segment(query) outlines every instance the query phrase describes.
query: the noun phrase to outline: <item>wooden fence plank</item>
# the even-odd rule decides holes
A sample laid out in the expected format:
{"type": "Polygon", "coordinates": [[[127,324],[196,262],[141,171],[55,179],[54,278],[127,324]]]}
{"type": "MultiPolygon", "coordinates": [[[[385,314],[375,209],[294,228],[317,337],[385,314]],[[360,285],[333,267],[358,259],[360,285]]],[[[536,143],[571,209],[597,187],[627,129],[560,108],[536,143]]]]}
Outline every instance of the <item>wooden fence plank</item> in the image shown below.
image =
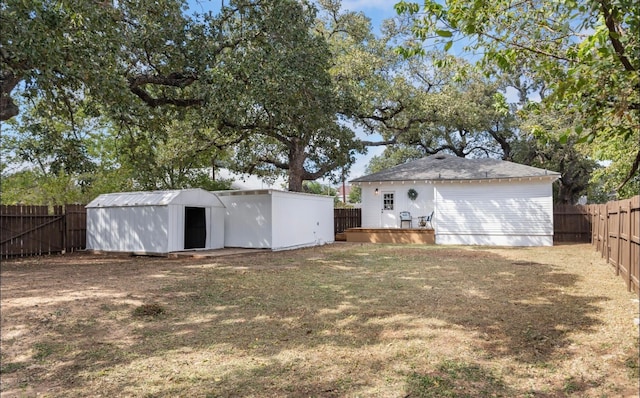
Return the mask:
{"type": "Polygon", "coordinates": [[[84,249],[86,246],[86,210],[84,205],[65,205],[66,222],[65,231],[66,241],[66,245],[65,247],[66,251],[72,252],[79,249],[84,249]]]}
{"type": "Polygon", "coordinates": [[[588,206],[574,205],[555,204],[553,209],[554,225],[554,242],[582,242],[587,243],[591,242],[592,225],[592,221],[588,206]]]}
{"type": "Polygon", "coordinates": [[[86,212],[83,205],[70,205],[72,212],[79,221],[71,220],[71,228],[67,228],[67,221],[66,206],[54,206],[50,208],[46,206],[40,206],[18,205],[14,206],[0,205],[0,257],[4,258],[20,256],[26,256],[59,253],[81,249],[85,249],[86,233],[86,212]]]}
{"type": "Polygon", "coordinates": [[[347,228],[354,228],[361,227],[361,208],[334,208],[334,233],[336,234],[344,232],[347,228]]]}
{"type": "Polygon", "coordinates": [[[592,220],[592,244],[613,269],[624,281],[628,290],[640,295],[640,195],[627,200],[615,201],[602,205],[592,205],[588,207],[592,220]]]}

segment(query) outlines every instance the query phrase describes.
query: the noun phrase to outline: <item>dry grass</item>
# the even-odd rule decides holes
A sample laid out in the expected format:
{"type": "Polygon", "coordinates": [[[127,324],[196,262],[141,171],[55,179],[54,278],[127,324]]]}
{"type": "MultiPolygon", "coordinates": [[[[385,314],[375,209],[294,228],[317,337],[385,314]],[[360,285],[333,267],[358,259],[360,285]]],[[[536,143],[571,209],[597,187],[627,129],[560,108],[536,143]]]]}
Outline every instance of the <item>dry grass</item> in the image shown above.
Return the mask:
{"type": "Polygon", "coordinates": [[[356,244],[338,244],[319,248],[212,259],[167,259],[79,255],[10,261],[2,264],[2,346],[1,389],[3,397],[33,396],[238,397],[636,397],[638,392],[637,298],[588,245],[570,245],[547,248],[488,249],[356,244]]]}

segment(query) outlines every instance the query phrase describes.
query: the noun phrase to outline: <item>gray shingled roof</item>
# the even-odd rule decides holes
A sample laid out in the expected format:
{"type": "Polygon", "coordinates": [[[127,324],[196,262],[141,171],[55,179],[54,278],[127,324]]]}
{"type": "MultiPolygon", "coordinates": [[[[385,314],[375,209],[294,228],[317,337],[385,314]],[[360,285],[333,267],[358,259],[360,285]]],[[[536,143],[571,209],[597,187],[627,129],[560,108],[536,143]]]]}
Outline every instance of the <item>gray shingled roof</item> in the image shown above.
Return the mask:
{"type": "Polygon", "coordinates": [[[507,161],[487,158],[477,159],[462,158],[449,155],[437,154],[403,164],[375,173],[351,180],[351,182],[373,182],[396,181],[429,180],[470,180],[485,179],[531,177],[550,176],[560,177],[560,173],[507,161]]]}

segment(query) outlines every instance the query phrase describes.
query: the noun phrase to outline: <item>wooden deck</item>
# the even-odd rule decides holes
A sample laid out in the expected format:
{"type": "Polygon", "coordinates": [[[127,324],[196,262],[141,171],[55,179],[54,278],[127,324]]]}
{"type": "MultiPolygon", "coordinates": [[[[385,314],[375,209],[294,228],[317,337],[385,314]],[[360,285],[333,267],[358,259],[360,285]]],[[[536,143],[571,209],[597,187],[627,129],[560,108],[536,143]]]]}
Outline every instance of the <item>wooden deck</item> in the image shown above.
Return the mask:
{"type": "Polygon", "coordinates": [[[345,232],[347,242],[360,242],[383,243],[423,244],[435,244],[435,232],[433,229],[419,228],[348,228],[345,232]]]}

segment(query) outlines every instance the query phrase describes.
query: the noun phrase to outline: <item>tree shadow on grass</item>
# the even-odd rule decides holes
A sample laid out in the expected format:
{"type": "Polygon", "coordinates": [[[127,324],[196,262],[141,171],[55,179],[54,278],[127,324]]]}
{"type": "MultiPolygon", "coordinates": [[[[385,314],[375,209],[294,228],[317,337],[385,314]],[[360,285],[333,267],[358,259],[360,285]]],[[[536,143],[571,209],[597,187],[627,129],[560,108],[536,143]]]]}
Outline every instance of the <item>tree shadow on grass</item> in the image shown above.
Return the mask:
{"type": "MultiPolygon", "coordinates": [[[[599,326],[597,303],[608,298],[568,294],[566,290],[580,278],[553,265],[530,262],[516,262],[488,252],[471,250],[376,247],[362,247],[349,250],[304,250],[225,259],[178,262],[159,259],[111,264],[107,260],[92,265],[105,273],[102,279],[83,274],[84,266],[69,264],[66,272],[105,294],[103,299],[84,298],[91,311],[74,317],[62,317],[41,328],[43,341],[52,347],[47,358],[40,359],[31,370],[35,382],[47,382],[79,396],[99,386],[102,393],[115,393],[140,387],[147,369],[125,378],[125,374],[141,366],[162,368],[153,388],[155,397],[207,392],[211,396],[255,395],[260,396],[338,396],[364,390],[374,382],[376,372],[384,369],[397,353],[382,354],[364,364],[366,375],[337,376],[333,373],[348,370],[352,359],[335,359],[335,369],[324,372],[331,355],[344,351],[352,358],[388,344],[411,344],[418,339],[428,352],[430,339],[464,332],[483,361],[509,358],[520,364],[546,364],[571,354],[565,348],[571,344],[568,332],[591,332],[599,326]],[[328,357],[291,371],[292,360],[278,359],[292,351],[300,358],[326,349],[328,357]],[[167,359],[194,356],[222,361],[209,368],[167,363],[167,359]],[[136,305],[123,303],[122,296],[160,307],[156,317],[135,317],[136,305]],[[128,283],[119,288],[117,278],[137,278],[142,286],[128,283]],[[173,379],[169,366],[178,366],[179,380],[173,379]],[[254,357],[264,362],[258,367],[249,363],[254,357]],[[196,376],[185,376],[184,369],[189,369],[196,376]],[[219,353],[223,346],[229,353],[219,353]]],[[[415,362],[429,371],[406,372],[406,389],[414,396],[422,396],[420,386],[439,383],[458,396],[484,396],[486,390],[497,396],[511,396],[523,393],[505,385],[501,377],[477,362],[458,361],[435,364],[415,362]]],[[[47,310],[52,313],[64,307],[64,302],[54,300],[47,310]]],[[[44,294],[45,286],[33,287],[30,295],[44,294]]],[[[15,366],[11,374],[25,371],[25,367],[15,366]]],[[[26,310],[17,306],[7,314],[18,317],[13,311],[26,310]]]]}

